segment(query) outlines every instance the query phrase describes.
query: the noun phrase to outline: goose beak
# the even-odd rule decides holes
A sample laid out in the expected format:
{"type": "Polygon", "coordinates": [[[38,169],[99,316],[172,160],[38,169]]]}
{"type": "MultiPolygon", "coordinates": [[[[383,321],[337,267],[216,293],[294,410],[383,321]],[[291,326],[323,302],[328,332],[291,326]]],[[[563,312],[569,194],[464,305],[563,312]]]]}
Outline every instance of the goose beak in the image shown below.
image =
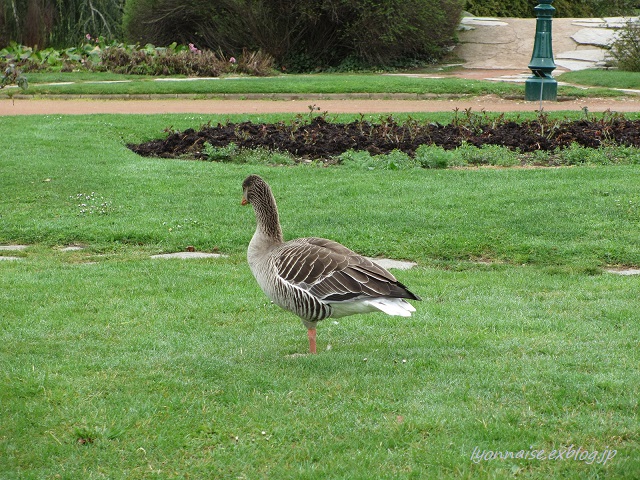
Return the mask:
{"type": "Polygon", "coordinates": [[[242,198],[241,202],[241,206],[242,204],[243,206],[248,204],[249,202],[244,198],[242,198]]]}

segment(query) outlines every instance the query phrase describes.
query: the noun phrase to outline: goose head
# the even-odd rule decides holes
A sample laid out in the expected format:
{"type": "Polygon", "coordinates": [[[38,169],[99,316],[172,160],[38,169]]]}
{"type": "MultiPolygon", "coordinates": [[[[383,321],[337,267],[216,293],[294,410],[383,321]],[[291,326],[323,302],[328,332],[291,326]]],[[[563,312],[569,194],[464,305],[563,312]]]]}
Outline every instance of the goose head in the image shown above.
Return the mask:
{"type": "Polygon", "coordinates": [[[253,174],[247,177],[243,182],[242,186],[243,190],[243,195],[241,203],[243,205],[251,204],[255,206],[256,204],[263,203],[271,197],[273,196],[269,186],[260,176],[253,174]]]}

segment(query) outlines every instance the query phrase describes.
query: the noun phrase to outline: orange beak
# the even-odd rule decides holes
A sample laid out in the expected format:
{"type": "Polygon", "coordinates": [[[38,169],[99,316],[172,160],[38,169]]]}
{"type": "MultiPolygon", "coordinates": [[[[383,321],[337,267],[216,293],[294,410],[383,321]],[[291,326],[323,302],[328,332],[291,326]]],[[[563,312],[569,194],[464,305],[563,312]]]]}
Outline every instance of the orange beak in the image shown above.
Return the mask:
{"type": "Polygon", "coordinates": [[[249,203],[244,197],[241,201],[241,205],[243,205],[243,206],[248,204],[249,203]]]}

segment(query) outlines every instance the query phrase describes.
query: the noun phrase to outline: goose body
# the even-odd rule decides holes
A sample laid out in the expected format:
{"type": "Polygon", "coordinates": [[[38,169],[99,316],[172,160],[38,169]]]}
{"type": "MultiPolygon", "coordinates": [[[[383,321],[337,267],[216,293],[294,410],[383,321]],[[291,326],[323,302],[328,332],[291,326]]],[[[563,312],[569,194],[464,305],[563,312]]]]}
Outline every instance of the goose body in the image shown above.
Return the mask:
{"type": "Polygon", "coordinates": [[[381,311],[389,315],[410,316],[416,309],[404,299],[421,300],[418,296],[412,293],[389,272],[370,260],[331,240],[313,237],[301,238],[284,242],[275,199],[268,184],[259,176],[251,175],[243,181],[243,205],[250,203],[255,211],[257,226],[248,248],[247,257],[250,268],[259,285],[269,299],[282,308],[299,316],[307,328],[311,353],[316,353],[316,323],[330,317],[337,318],[349,315],[381,311]]]}

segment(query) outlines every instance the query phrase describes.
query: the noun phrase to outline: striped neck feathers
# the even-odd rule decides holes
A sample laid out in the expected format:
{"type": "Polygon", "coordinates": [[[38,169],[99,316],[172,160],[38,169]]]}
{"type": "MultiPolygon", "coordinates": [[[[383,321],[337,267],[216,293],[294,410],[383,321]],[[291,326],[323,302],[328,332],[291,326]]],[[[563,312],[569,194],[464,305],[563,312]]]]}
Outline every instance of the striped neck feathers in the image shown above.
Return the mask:
{"type": "Polygon", "coordinates": [[[283,243],[283,236],[279,220],[279,216],[275,199],[270,189],[265,182],[266,189],[261,189],[260,194],[255,196],[251,202],[256,216],[257,224],[257,231],[259,231],[273,241],[279,243],[283,243]]]}

